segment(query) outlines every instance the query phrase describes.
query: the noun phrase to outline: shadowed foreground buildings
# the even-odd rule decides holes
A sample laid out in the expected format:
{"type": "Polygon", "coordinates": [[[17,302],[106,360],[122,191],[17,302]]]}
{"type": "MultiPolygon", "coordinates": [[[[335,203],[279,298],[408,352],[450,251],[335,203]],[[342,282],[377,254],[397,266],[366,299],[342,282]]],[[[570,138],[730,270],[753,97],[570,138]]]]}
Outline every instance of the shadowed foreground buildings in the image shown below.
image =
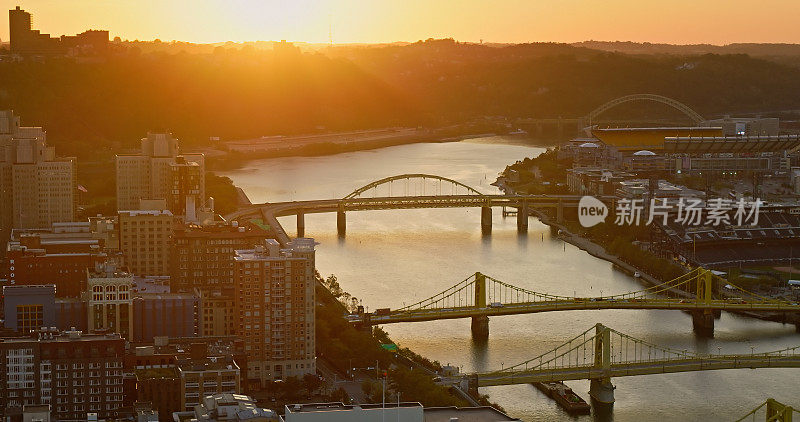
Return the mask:
{"type": "Polygon", "coordinates": [[[50,404],[53,417],[57,420],[85,420],[87,413],[97,413],[99,418],[109,418],[123,403],[123,372],[124,340],[116,334],[84,334],[78,331],[59,332],[55,331],[42,331],[28,338],[0,338],[0,356],[4,357],[0,362],[0,385],[5,392],[0,397],[0,407],[6,414],[18,412],[25,405],[50,404]]]}

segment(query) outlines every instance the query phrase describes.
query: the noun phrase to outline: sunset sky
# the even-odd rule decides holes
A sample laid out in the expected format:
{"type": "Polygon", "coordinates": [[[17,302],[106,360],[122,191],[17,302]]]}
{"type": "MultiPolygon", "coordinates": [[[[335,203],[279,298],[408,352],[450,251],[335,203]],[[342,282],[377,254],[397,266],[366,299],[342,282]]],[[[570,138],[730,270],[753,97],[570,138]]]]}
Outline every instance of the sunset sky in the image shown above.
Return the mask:
{"type": "MultiPolygon", "coordinates": [[[[328,42],[330,24],[334,43],[413,41],[421,39],[452,37],[460,41],[515,42],[544,41],[569,42],[588,40],[627,40],[686,44],[690,43],[777,42],[800,43],[800,26],[796,23],[800,12],[800,0],[790,0],[461,0],[105,0],[3,0],[5,10],[19,5],[34,15],[34,28],[55,36],[81,32],[86,29],[109,29],[112,37],[119,36],[125,39],[204,42],[274,40],[282,39],[319,43],[328,42]]],[[[0,39],[8,41],[7,15],[5,12],[0,29],[0,39]]]]}

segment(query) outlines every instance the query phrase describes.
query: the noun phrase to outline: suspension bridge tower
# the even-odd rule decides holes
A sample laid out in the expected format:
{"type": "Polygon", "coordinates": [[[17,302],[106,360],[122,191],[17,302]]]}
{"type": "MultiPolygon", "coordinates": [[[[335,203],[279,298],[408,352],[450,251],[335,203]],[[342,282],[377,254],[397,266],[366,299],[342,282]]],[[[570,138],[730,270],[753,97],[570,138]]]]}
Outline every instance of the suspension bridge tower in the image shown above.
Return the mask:
{"type": "MultiPolygon", "coordinates": [[[[473,339],[487,341],[489,334],[489,319],[487,315],[472,316],[471,328],[473,339]]],[[[479,309],[487,307],[486,299],[487,295],[486,290],[486,276],[480,272],[476,272],[474,286],[474,306],[479,309]]]]}

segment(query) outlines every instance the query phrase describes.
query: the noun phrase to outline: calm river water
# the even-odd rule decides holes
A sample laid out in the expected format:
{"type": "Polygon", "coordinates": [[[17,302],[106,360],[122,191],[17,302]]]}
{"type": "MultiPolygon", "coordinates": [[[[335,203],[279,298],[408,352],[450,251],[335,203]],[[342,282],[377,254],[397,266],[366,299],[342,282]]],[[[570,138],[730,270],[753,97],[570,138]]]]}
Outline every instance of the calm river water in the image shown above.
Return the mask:
{"type": "MultiPolygon", "coordinates": [[[[640,290],[638,282],[613,269],[611,265],[551,236],[548,227],[531,218],[528,236],[517,235],[515,217],[503,218],[499,209],[495,210],[493,233],[486,238],[481,235],[479,209],[442,209],[357,212],[347,213],[347,238],[337,238],[335,214],[306,215],[306,235],[319,241],[316,262],[322,275],[335,274],[343,287],[370,308],[397,307],[432,296],[478,271],[529,290],[565,295],[596,295],[640,290]]],[[[559,312],[491,318],[489,343],[477,346],[471,339],[469,319],[391,325],[384,327],[396,342],[430,358],[462,367],[464,371],[489,370],[518,363],[555,347],[599,322],[635,337],[673,348],[715,353],[757,353],[800,345],[800,337],[792,326],[741,318],[725,313],[716,323],[716,337],[710,341],[693,336],[691,317],[679,311],[640,311],[609,310],[559,312]]],[[[404,173],[427,173],[453,178],[486,193],[498,192],[490,184],[507,164],[542,153],[544,147],[528,145],[518,139],[491,137],[452,143],[415,144],[329,156],[284,158],[254,161],[238,170],[225,173],[256,202],[340,198],[373,180],[404,173]]],[[[770,397],[800,407],[800,370],[735,370],[614,378],[616,401],[610,418],[616,421],[665,420],[734,420],[770,397]]],[[[558,406],[530,385],[482,388],[511,415],[530,422],[570,419],[558,406]]],[[[567,382],[580,395],[588,400],[588,381],[567,382]]],[[[295,217],[281,218],[287,233],[295,234],[295,217]]],[[[592,420],[592,415],[573,419],[592,420]]]]}

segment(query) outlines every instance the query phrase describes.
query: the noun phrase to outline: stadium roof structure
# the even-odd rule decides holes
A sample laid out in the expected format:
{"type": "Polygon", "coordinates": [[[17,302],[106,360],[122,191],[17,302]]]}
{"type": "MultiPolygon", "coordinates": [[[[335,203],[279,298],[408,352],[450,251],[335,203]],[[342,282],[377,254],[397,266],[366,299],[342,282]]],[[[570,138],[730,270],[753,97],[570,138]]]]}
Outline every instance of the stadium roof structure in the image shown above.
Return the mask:
{"type": "Polygon", "coordinates": [[[703,137],[665,137],[664,148],[665,152],[670,153],[702,154],[707,153],[746,153],[775,152],[797,148],[800,144],[800,135],[763,135],[759,136],[725,136],[703,137]]]}
{"type": "Polygon", "coordinates": [[[786,240],[800,240],[800,215],[766,210],[762,209],[757,226],[748,225],[738,226],[728,224],[720,227],[700,226],[684,226],[673,221],[663,228],[666,234],[676,243],[689,244],[699,244],[708,242],[741,241],[786,240]]]}

